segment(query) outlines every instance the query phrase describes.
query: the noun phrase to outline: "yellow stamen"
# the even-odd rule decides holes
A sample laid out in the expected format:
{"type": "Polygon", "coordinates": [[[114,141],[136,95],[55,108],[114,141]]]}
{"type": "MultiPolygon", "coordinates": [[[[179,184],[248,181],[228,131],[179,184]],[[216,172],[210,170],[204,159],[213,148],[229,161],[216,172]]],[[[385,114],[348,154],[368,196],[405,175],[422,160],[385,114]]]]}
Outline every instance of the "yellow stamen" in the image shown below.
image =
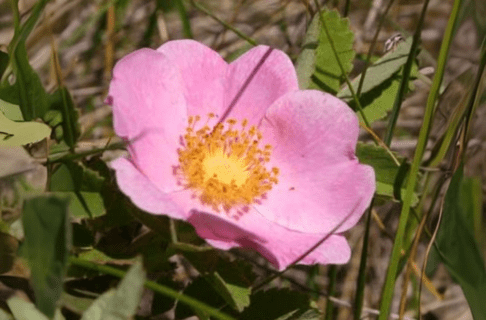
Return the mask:
{"type": "MultiPolygon", "coordinates": [[[[272,148],[269,144],[260,149],[259,143],[263,136],[254,125],[247,130],[248,119],[242,119],[241,130],[236,130],[234,126],[238,121],[234,119],[226,120],[227,128],[223,123],[218,124],[212,129],[205,125],[202,129],[195,130],[194,125],[201,118],[198,116],[189,118],[189,124],[183,137],[183,147],[178,150],[179,163],[174,172],[181,185],[194,191],[194,195],[205,205],[209,206],[215,211],[220,213],[222,208],[227,214],[233,207],[241,214],[245,212],[250,204],[261,201],[265,195],[278,181],[279,169],[275,167],[268,171],[265,165],[270,161],[272,148]]],[[[213,118],[215,114],[209,114],[208,118],[213,118]]]]}

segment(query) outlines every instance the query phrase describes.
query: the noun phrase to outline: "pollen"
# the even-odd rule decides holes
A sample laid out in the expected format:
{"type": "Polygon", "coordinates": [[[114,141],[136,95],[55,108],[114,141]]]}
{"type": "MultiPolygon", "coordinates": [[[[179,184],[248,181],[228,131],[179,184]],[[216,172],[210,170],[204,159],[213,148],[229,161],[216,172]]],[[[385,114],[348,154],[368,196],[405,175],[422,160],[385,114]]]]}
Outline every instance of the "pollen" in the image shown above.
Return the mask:
{"type": "MultiPolygon", "coordinates": [[[[255,125],[248,127],[248,120],[244,118],[239,126],[237,119],[229,119],[211,128],[207,124],[199,125],[200,129],[196,129],[200,116],[189,117],[189,124],[181,140],[181,148],[177,149],[179,163],[174,169],[174,173],[182,186],[193,191],[193,196],[216,212],[224,212],[228,213],[234,208],[241,214],[245,212],[252,203],[259,203],[278,181],[279,168],[274,167],[268,170],[267,165],[271,158],[272,145],[259,146],[263,137],[255,125]]],[[[208,121],[216,116],[208,114],[208,121]]]]}

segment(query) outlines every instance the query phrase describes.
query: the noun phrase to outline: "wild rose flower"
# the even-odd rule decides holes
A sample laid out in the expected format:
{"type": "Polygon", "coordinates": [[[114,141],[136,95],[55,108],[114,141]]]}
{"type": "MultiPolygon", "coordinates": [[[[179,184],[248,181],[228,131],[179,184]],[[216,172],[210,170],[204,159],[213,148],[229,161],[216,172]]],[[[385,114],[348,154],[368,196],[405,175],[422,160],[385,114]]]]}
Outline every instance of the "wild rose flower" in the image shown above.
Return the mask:
{"type": "Polygon", "coordinates": [[[360,164],[354,154],[359,129],[357,117],[347,105],[333,96],[314,90],[299,91],[295,70],[290,60],[283,52],[263,46],[255,47],[229,65],[214,51],[193,40],[170,41],[156,50],[139,49],[120,60],[115,67],[107,101],[113,106],[114,128],[117,134],[128,141],[129,158],[119,158],[111,163],[120,189],[142,210],[155,214],[163,214],[190,222],[198,234],[213,246],[225,250],[235,247],[255,249],[281,271],[326,235],[332,233],[318,248],[301,260],[301,264],[344,264],[350,259],[350,248],[342,233],[355,225],[370,202],[375,188],[374,173],[371,167],[360,164]]]}

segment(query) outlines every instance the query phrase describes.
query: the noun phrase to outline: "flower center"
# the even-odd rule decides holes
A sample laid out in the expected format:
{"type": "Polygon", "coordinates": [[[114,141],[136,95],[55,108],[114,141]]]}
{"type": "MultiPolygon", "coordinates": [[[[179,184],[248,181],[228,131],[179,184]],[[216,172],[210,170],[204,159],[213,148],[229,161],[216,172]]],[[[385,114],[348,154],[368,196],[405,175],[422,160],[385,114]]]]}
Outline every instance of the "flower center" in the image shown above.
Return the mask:
{"type": "MultiPolygon", "coordinates": [[[[200,130],[195,130],[196,123],[200,120],[199,116],[191,117],[185,134],[181,140],[182,148],[178,149],[179,165],[173,170],[181,185],[194,191],[194,195],[204,204],[210,206],[214,211],[219,212],[223,209],[227,214],[231,208],[237,207],[239,213],[248,209],[248,205],[260,201],[277,181],[279,169],[275,167],[268,171],[266,165],[270,160],[272,147],[266,144],[262,149],[259,144],[263,136],[254,125],[247,129],[248,120],[244,119],[239,129],[234,128],[238,120],[230,119],[223,123],[218,124],[212,129],[206,124],[200,130]]],[[[215,118],[214,114],[209,114],[208,119],[215,118]]]]}

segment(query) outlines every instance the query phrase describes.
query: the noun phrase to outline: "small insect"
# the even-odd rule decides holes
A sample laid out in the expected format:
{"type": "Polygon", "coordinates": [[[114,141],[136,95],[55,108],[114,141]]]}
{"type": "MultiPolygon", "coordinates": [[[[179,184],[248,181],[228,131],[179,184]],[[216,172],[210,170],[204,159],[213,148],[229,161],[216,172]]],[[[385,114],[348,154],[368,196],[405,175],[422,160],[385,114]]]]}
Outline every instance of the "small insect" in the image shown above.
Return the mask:
{"type": "Polygon", "coordinates": [[[400,42],[405,41],[405,39],[402,35],[401,33],[397,33],[385,41],[384,48],[385,53],[392,52],[395,50],[400,42]]]}

